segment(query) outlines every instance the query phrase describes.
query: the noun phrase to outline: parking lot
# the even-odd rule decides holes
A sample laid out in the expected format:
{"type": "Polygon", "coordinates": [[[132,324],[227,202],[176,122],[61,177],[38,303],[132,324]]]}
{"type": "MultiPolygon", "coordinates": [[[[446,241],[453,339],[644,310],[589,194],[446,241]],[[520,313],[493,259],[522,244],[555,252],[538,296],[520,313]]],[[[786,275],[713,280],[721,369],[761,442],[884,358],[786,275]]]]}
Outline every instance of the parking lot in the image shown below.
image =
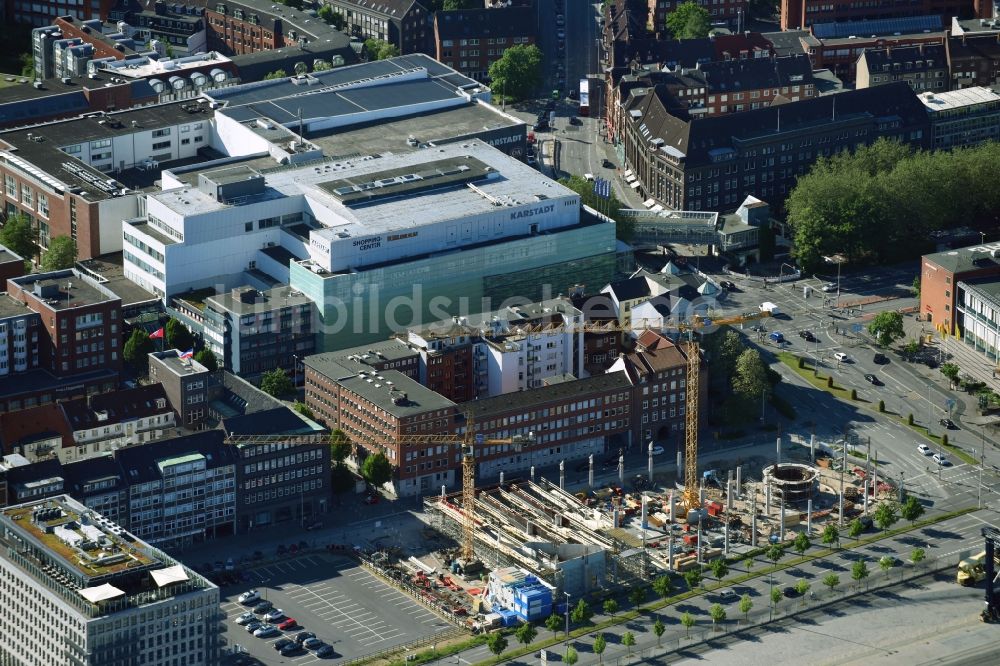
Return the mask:
{"type": "Polygon", "coordinates": [[[349,558],[323,553],[308,553],[247,570],[251,582],[225,588],[221,609],[226,613],[225,636],[230,647],[237,646],[260,663],[301,665],[322,662],[334,663],[364,656],[451,628],[447,622],[408,596],[383,582],[349,558]],[[297,628],[266,639],[252,636],[234,620],[251,608],[238,603],[238,595],[250,588],[257,589],[263,598],[297,621],[297,628]],[[308,631],[335,648],[336,656],[323,660],[308,650],[283,658],[272,645],[283,637],[292,638],[301,631],[308,631]]]}

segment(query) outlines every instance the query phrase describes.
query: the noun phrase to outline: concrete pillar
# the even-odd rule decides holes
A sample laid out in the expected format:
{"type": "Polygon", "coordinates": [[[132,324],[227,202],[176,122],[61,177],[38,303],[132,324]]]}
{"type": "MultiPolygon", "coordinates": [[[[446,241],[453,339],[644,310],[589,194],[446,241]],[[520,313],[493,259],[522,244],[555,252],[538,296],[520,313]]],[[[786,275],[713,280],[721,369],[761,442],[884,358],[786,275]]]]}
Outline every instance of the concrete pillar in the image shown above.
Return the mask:
{"type": "Polygon", "coordinates": [[[729,552],[729,548],[728,525],[728,521],[724,523],[724,556],[728,556],[729,552]]]}
{"type": "Polygon", "coordinates": [[[624,483],[624,456],[620,454],[618,464],[619,478],[619,482],[624,493],[625,488],[624,483]]]}
{"type": "Polygon", "coordinates": [[[812,520],[812,500],[808,498],[807,503],[807,534],[812,534],[811,518],[812,520]]]}
{"type": "Polygon", "coordinates": [[[699,490],[699,506],[700,508],[704,507],[705,501],[705,487],[700,485],[699,490]]]}
{"type": "Polygon", "coordinates": [[[675,511],[674,492],[675,491],[671,490],[668,495],[669,513],[669,518],[672,525],[675,521],[675,511]]]}
{"type": "Polygon", "coordinates": [[[641,526],[644,531],[648,529],[647,508],[648,497],[644,492],[641,496],[641,526]]]}
{"type": "Polygon", "coordinates": [[[726,508],[727,514],[732,511],[733,507],[733,482],[731,479],[727,481],[726,488],[726,508]]]}
{"type": "Polygon", "coordinates": [[[785,504],[783,496],[780,503],[779,526],[779,538],[781,543],[784,543],[784,530],[785,522],[784,518],[785,512],[785,504]]]}
{"type": "Polygon", "coordinates": [[[736,490],[738,499],[742,497],[742,465],[738,465],[736,469],[736,490]]]}
{"type": "Polygon", "coordinates": [[[674,561],[673,546],[673,536],[672,532],[668,534],[668,570],[673,571],[674,567],[673,563],[674,561]]]}
{"type": "Polygon", "coordinates": [[[765,494],[765,502],[764,515],[770,517],[771,501],[771,487],[770,480],[766,481],[765,494]]]}
{"type": "Polygon", "coordinates": [[[677,460],[676,464],[677,468],[677,478],[678,482],[682,482],[684,478],[683,456],[683,452],[680,450],[678,450],[677,455],[677,460]]]}
{"type": "Polygon", "coordinates": [[[654,476],[654,460],[653,451],[654,443],[650,440],[648,447],[648,481],[652,484],[654,476]]]}
{"type": "Polygon", "coordinates": [[[561,460],[559,466],[559,485],[560,489],[564,489],[565,485],[565,460],[561,460]]]}
{"type": "Polygon", "coordinates": [[[811,433],[810,438],[810,459],[814,464],[816,459],[815,454],[815,435],[811,433]]]}
{"type": "Polygon", "coordinates": [[[533,483],[535,480],[535,467],[533,464],[530,468],[530,479],[533,483]]]}
{"type": "Polygon", "coordinates": [[[702,521],[700,513],[698,518],[697,537],[697,546],[696,550],[697,556],[697,561],[700,565],[703,561],[702,552],[703,551],[702,546],[702,521]]]}
{"type": "Polygon", "coordinates": [[[777,464],[781,464],[782,461],[781,456],[782,451],[781,440],[780,436],[776,438],[776,460],[777,464]]]}
{"type": "Polygon", "coordinates": [[[499,477],[499,481],[500,485],[503,485],[504,483],[504,471],[500,471],[499,477]]]}
{"type": "Polygon", "coordinates": [[[878,480],[877,459],[877,449],[874,454],[872,465],[872,493],[873,501],[877,496],[878,480]]]}
{"type": "Polygon", "coordinates": [[[446,495],[446,487],[447,486],[443,485],[441,487],[441,496],[443,499],[446,495]]]}
{"type": "Polygon", "coordinates": [[[592,490],[594,487],[594,457],[592,453],[588,458],[589,465],[588,476],[588,487],[592,490]]]}

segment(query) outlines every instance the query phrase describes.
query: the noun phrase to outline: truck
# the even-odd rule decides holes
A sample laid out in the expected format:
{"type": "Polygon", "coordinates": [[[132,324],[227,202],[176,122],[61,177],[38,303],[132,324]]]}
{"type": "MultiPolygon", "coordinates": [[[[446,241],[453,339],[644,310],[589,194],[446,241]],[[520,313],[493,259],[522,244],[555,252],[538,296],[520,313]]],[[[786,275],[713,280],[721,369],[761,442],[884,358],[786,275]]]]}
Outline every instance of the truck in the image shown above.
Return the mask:
{"type": "MultiPolygon", "coordinates": [[[[956,581],[960,586],[971,586],[976,584],[985,578],[985,562],[986,552],[984,550],[973,556],[961,560],[958,566],[956,581]]],[[[997,569],[1000,570],[1000,555],[995,555],[994,559],[997,569]]]]}
{"type": "Polygon", "coordinates": [[[777,305],[771,302],[763,302],[759,307],[760,313],[766,313],[772,317],[781,313],[777,305]]]}

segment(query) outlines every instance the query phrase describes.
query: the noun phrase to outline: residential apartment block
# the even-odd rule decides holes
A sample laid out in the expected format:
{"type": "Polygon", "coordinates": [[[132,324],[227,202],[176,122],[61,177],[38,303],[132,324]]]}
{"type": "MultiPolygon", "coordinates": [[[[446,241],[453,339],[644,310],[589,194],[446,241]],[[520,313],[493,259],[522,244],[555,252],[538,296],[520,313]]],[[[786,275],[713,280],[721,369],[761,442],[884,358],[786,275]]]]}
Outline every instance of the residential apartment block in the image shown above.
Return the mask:
{"type": "Polygon", "coordinates": [[[221,620],[218,588],[188,568],[96,512],[68,496],[60,496],[9,507],[0,512],[0,622],[6,628],[0,635],[0,649],[5,663],[32,666],[49,666],[54,663],[99,666],[128,663],[170,666],[209,666],[219,661],[221,620]]]}
{"type": "Polygon", "coordinates": [[[940,93],[923,93],[919,96],[926,108],[930,119],[933,145],[934,149],[948,149],[956,147],[969,146],[1000,139],[1000,96],[990,88],[974,87],[940,93]]]}
{"type": "Polygon", "coordinates": [[[807,27],[816,23],[884,19],[888,20],[923,15],[967,16],[973,13],[974,0],[920,0],[916,2],[857,2],[853,0],[780,0],[780,26],[782,30],[793,30],[807,27]]]}
{"type": "Polygon", "coordinates": [[[1000,83],[1000,34],[964,35],[952,36],[947,40],[948,54],[951,73],[951,89],[957,89],[972,87],[991,87],[1000,83]]]}
{"type": "Polygon", "coordinates": [[[489,81],[488,67],[500,58],[508,47],[535,43],[538,26],[536,9],[532,6],[517,7],[483,8],[435,12],[433,19],[434,31],[434,57],[444,64],[478,81],[489,81]]]}
{"type": "Polygon", "coordinates": [[[396,46],[403,55],[418,53],[432,54],[431,46],[433,35],[432,15],[424,5],[414,0],[381,0],[377,3],[366,0],[331,0],[327,4],[345,19],[346,30],[351,36],[364,40],[371,38],[384,41],[396,46]]]}
{"type": "Polygon", "coordinates": [[[900,47],[888,47],[884,49],[871,49],[863,52],[857,63],[856,85],[858,89],[882,85],[897,81],[905,81],[918,93],[926,91],[943,92],[949,88],[950,82],[946,45],[942,44],[919,44],[914,46],[900,47]]]}
{"type": "MultiPolygon", "coordinates": [[[[703,7],[709,12],[711,22],[716,25],[723,21],[730,26],[737,29],[748,20],[749,3],[747,0],[696,0],[697,4],[703,7]]],[[[666,19],[669,14],[682,4],[684,0],[645,0],[648,8],[649,20],[648,27],[651,32],[666,32],[666,19]]]]}

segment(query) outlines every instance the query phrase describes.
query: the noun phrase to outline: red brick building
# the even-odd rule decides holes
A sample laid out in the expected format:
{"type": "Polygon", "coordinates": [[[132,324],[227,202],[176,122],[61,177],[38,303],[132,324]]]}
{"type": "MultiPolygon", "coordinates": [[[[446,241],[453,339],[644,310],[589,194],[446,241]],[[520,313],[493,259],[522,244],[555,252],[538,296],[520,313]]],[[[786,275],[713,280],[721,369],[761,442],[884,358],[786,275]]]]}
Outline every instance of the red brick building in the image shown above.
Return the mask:
{"type": "Polygon", "coordinates": [[[920,280],[920,318],[937,326],[942,324],[950,335],[955,333],[958,282],[979,278],[994,277],[1000,276],[1000,243],[989,243],[926,255],[922,256],[920,280]]]}
{"type": "MultiPolygon", "coordinates": [[[[741,21],[745,24],[747,17],[747,9],[749,4],[747,0],[695,0],[697,4],[705,8],[709,13],[713,24],[724,22],[735,27],[741,21]]],[[[664,31],[666,18],[668,14],[676,10],[686,0],[647,0],[647,4],[650,30],[656,32],[664,31]]]]}
{"type": "Polygon", "coordinates": [[[230,1],[206,5],[205,16],[209,49],[236,55],[281,48],[287,45],[289,37],[284,34],[285,28],[281,19],[273,15],[261,12],[252,7],[230,1]]]}
{"type": "Polygon", "coordinates": [[[482,81],[487,79],[489,66],[500,58],[509,46],[536,44],[537,18],[535,7],[503,7],[492,9],[478,9],[442,11],[434,13],[434,57],[440,62],[472,78],[482,81]]]}
{"type": "Polygon", "coordinates": [[[949,17],[954,16],[964,17],[971,16],[974,11],[986,11],[985,5],[975,9],[973,0],[919,0],[907,3],[897,2],[858,2],[854,0],[780,0],[780,26],[782,30],[793,30],[807,27],[819,23],[883,19],[936,15],[949,17]]]}

